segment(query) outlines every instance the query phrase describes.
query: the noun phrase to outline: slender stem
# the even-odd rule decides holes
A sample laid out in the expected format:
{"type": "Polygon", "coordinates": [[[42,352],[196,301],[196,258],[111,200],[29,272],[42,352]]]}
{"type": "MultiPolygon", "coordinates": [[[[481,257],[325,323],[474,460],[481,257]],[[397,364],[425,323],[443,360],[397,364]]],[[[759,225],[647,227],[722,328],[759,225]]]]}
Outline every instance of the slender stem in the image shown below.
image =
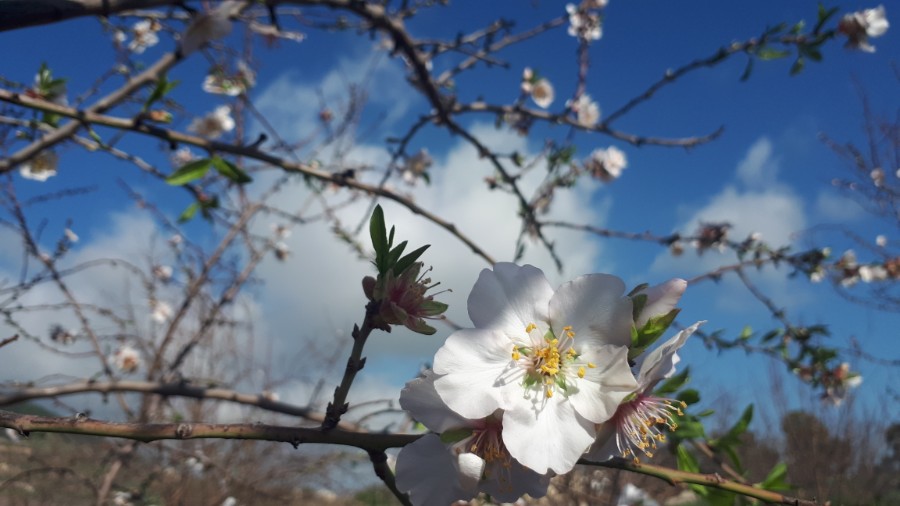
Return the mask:
{"type": "MultiPolygon", "coordinates": [[[[325,419],[322,423],[321,430],[328,431],[334,429],[340,421],[341,416],[347,412],[349,405],[346,401],[347,396],[357,373],[365,366],[366,359],[362,356],[363,348],[368,337],[375,328],[374,319],[378,311],[379,303],[371,300],[366,306],[366,313],[361,327],[354,325],[352,336],[354,342],[341,383],[335,390],[333,399],[327,406],[325,419]]],[[[389,331],[389,327],[381,329],[389,331]]]]}

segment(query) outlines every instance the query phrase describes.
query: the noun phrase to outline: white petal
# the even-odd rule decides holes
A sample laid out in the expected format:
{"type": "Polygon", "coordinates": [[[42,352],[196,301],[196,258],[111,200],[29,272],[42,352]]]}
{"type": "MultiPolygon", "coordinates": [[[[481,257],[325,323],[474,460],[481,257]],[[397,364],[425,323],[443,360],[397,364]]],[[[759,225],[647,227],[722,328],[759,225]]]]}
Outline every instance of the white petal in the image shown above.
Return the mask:
{"type": "Polygon", "coordinates": [[[400,395],[400,405],[406,411],[417,421],[426,426],[429,430],[440,433],[455,427],[463,427],[471,425],[471,421],[460,416],[448,408],[439,396],[434,386],[435,374],[431,371],[425,371],[425,378],[417,378],[407,383],[400,395]]]}
{"type": "Polygon", "coordinates": [[[629,366],[627,358],[628,348],[621,346],[613,346],[608,345],[598,348],[586,348],[578,361],[592,362],[597,367],[585,369],[585,377],[578,382],[579,390],[569,395],[569,400],[579,415],[594,423],[601,423],[610,419],[615,413],[621,401],[630,394],[636,391],[638,386],[629,366]]]}
{"type": "Polygon", "coordinates": [[[594,443],[589,449],[584,456],[585,459],[594,462],[603,462],[615,457],[620,456],[616,443],[616,424],[613,422],[610,422],[599,425],[597,437],[594,443]]]}
{"type": "Polygon", "coordinates": [[[541,270],[531,265],[519,266],[512,263],[499,263],[494,265],[493,270],[486,269],[482,271],[468,298],[468,313],[475,326],[481,328],[502,328],[524,333],[526,324],[547,321],[547,308],[553,294],[552,288],[541,270]]]}
{"type": "Polygon", "coordinates": [[[661,316],[669,313],[678,303],[687,286],[687,282],[682,279],[675,278],[665,283],[648,288],[640,293],[647,295],[647,300],[635,324],[639,329],[643,327],[650,318],[661,316]]]}
{"type": "Polygon", "coordinates": [[[411,500],[415,505],[448,505],[458,500],[467,500],[473,497],[477,491],[473,489],[467,489],[460,483],[459,474],[454,457],[437,435],[428,434],[403,448],[397,457],[396,472],[396,485],[400,490],[408,492],[411,500]]]}
{"type": "Polygon", "coordinates": [[[480,457],[472,453],[465,452],[458,455],[457,460],[457,464],[459,472],[458,477],[461,486],[466,490],[475,490],[477,489],[485,467],[485,461],[480,457]]]}
{"type": "Polygon", "coordinates": [[[442,400],[454,411],[466,418],[476,419],[485,417],[507,405],[510,397],[521,396],[521,369],[514,366],[511,356],[513,343],[499,331],[476,329],[463,329],[451,334],[435,355],[433,367],[434,371],[441,376],[436,379],[435,387],[442,400]],[[518,377],[513,375],[519,373],[518,377]]]}
{"type": "Polygon", "coordinates": [[[565,326],[571,326],[575,334],[576,346],[579,340],[590,339],[598,341],[604,344],[614,344],[627,347],[631,342],[632,310],[631,300],[623,296],[625,288],[624,282],[617,277],[605,274],[590,274],[575,279],[560,286],[550,301],[550,322],[555,334],[561,337],[561,329],[565,326]]]}
{"type": "Polygon", "coordinates": [[[550,470],[558,474],[563,474],[571,470],[587,448],[593,443],[596,434],[594,424],[576,414],[571,404],[561,395],[556,395],[543,402],[539,410],[531,409],[531,403],[518,409],[509,410],[504,413],[502,438],[510,454],[523,465],[540,474],[545,474],[550,470]]]}
{"type": "Polygon", "coordinates": [[[685,343],[688,338],[706,321],[699,321],[680,332],[663,344],[647,354],[640,366],[638,380],[642,391],[650,390],[660,381],[671,376],[675,371],[675,365],[680,361],[677,352],[685,343]]]}

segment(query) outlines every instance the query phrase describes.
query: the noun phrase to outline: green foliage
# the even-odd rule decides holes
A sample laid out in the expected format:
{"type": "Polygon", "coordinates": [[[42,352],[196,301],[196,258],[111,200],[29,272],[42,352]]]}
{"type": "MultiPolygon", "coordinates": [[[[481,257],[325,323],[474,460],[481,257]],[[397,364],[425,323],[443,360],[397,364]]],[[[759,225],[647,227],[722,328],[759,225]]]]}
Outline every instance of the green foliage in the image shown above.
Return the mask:
{"type": "Polygon", "coordinates": [[[631,361],[643,353],[663,335],[672,323],[680,310],[677,308],[664,315],[652,318],[640,329],[632,328],[632,341],[628,356],[631,361]]]}
{"type": "Polygon", "coordinates": [[[212,159],[201,159],[187,163],[168,176],[165,180],[168,184],[175,186],[181,186],[204,177],[212,165],[212,159]]]}
{"type": "Polygon", "coordinates": [[[408,268],[414,264],[431,245],[423,246],[404,256],[401,256],[405,250],[408,241],[404,241],[396,246],[393,246],[395,229],[392,225],[389,235],[386,229],[384,214],[381,206],[377,205],[372,214],[369,225],[370,235],[375,254],[374,264],[381,277],[389,270],[393,269],[394,275],[399,276],[408,268]]]}
{"type": "Polygon", "coordinates": [[[146,112],[153,104],[161,100],[177,86],[181,82],[177,81],[169,81],[164,73],[156,82],[156,84],[153,90],[143,106],[142,111],[146,112]]]}

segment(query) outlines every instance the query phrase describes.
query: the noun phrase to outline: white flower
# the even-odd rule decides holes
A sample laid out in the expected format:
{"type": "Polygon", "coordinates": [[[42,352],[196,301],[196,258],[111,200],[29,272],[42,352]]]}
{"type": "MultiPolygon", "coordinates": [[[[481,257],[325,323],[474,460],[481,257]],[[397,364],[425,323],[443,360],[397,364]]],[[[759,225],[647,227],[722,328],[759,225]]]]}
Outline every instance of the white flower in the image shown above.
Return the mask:
{"type": "Polygon", "coordinates": [[[8,428],[5,428],[4,433],[7,438],[12,442],[15,443],[19,442],[21,438],[19,434],[16,430],[8,428]]]}
{"type": "Polygon", "coordinates": [[[201,475],[205,468],[203,461],[199,458],[192,456],[185,460],[185,466],[187,467],[188,471],[195,475],[201,475]]]}
{"type": "Polygon", "coordinates": [[[590,12],[584,7],[577,7],[573,4],[566,4],[566,10],[569,16],[569,24],[568,33],[570,36],[577,37],[582,40],[587,41],[600,39],[602,35],[601,18],[599,14],[590,12]]]}
{"type": "Polygon", "coordinates": [[[235,122],[231,115],[231,108],[227,105],[223,105],[218,107],[212,112],[200,118],[195,118],[188,127],[188,130],[202,136],[214,139],[218,138],[226,132],[233,130],[235,126],[235,122]]]}
{"type": "Polygon", "coordinates": [[[417,179],[424,177],[428,178],[427,171],[433,164],[433,160],[426,148],[422,148],[417,153],[410,157],[407,157],[406,162],[402,169],[402,176],[405,182],[410,185],[414,185],[417,179]]]}
{"type": "Polygon", "coordinates": [[[283,242],[277,242],[273,247],[274,253],[276,257],[279,261],[285,261],[290,254],[290,249],[288,245],[283,242]]]}
{"type": "Polygon", "coordinates": [[[872,179],[873,183],[876,187],[882,187],[885,179],[885,175],[884,171],[880,168],[874,168],[870,173],[870,178],[872,179]]]}
{"type": "Polygon", "coordinates": [[[862,383],[863,379],[860,374],[851,372],[849,363],[845,362],[834,369],[826,379],[827,386],[821,400],[830,402],[835,406],[840,405],[851,389],[858,387],[862,383]]]}
{"type": "Polygon", "coordinates": [[[238,15],[246,3],[235,0],[226,0],[210,12],[199,14],[187,28],[182,36],[180,48],[182,55],[186,56],[195,51],[210,41],[222,39],[231,33],[232,25],[231,17],[238,15]]]}
{"type": "Polygon", "coordinates": [[[882,248],[886,247],[888,243],[888,238],[884,235],[877,235],[875,241],[877,246],[881,247],[882,248]]]}
{"type": "Polygon", "coordinates": [[[237,506],[238,503],[236,498],[229,496],[222,502],[221,506],[237,506]]]}
{"type": "Polygon", "coordinates": [[[160,22],[153,20],[143,20],[136,23],[132,28],[132,33],[133,39],[128,45],[129,50],[136,54],[141,54],[149,47],[156,45],[159,41],[157,33],[161,28],[160,22]]]}
{"type": "Polygon", "coordinates": [[[161,324],[166,322],[170,318],[172,314],[172,308],[167,303],[159,301],[151,301],[151,318],[156,322],[161,324]]]}
{"type": "Polygon", "coordinates": [[[838,30],[849,38],[845,47],[861,50],[867,52],[875,52],[875,47],[870,44],[868,39],[882,36],[889,29],[889,24],[886,18],[884,6],[880,4],[879,8],[867,9],[844,15],[838,25],[838,30]]]}
{"type": "Polygon", "coordinates": [[[536,498],[545,495],[550,479],[550,475],[540,475],[522,465],[511,457],[503,442],[501,417],[499,412],[480,419],[469,419],[458,415],[447,407],[436,392],[434,385],[435,377],[433,371],[425,371],[424,376],[408,383],[401,393],[400,405],[416,420],[435,433],[426,435],[401,450],[396,462],[396,482],[399,489],[408,492],[413,505],[447,505],[459,500],[469,500],[481,492],[489,493],[495,501],[513,502],[525,493],[536,498]]]}
{"type": "Polygon", "coordinates": [[[168,240],[169,244],[174,247],[180,245],[183,241],[183,237],[179,234],[173,234],[168,240]]]}
{"type": "Polygon", "coordinates": [[[630,398],[619,406],[613,418],[599,427],[597,441],[585,456],[590,460],[604,461],[614,456],[631,457],[637,462],[639,452],[650,458],[660,442],[664,442],[666,438],[660,427],[673,431],[678,428],[673,415],[683,415],[681,409],[687,406],[684,402],[652,396],[652,391],[660,381],[674,374],[676,364],[680,361],[677,352],[704,321],[700,321],[683,330],[651,352],[641,357],[635,367],[639,369],[638,378],[638,387],[630,398]]]}
{"type": "Polygon", "coordinates": [[[819,283],[824,280],[825,276],[825,272],[823,268],[818,268],[809,274],[809,278],[811,282],[815,283],[819,283]]]}
{"type": "Polygon", "coordinates": [[[195,160],[196,158],[190,148],[186,146],[184,146],[175,151],[171,156],[171,160],[173,165],[180,167],[195,160]]]}
{"type": "Polygon", "coordinates": [[[643,328],[650,319],[657,318],[667,315],[674,309],[687,287],[687,281],[682,279],[674,278],[662,284],[640,290],[634,295],[637,297],[642,295],[646,296],[639,313],[635,319],[635,325],[637,329],[643,328]]]}
{"type": "Polygon", "coordinates": [[[58,157],[55,152],[49,150],[45,150],[40,152],[30,160],[19,165],[19,172],[22,177],[28,179],[42,182],[57,174],[58,161],[58,157]]]}
{"type": "Polygon", "coordinates": [[[450,335],[434,358],[434,371],[440,375],[434,385],[445,403],[458,414],[468,419],[481,419],[503,409],[503,442],[513,458],[541,475],[550,469],[558,473],[568,472],[595,437],[595,424],[608,420],[621,402],[637,386],[627,363],[627,347],[631,342],[632,302],[623,296],[624,284],[618,277],[602,274],[586,275],[564,284],[554,291],[541,271],[533,266],[498,262],[492,270],[483,270],[468,299],[468,313],[476,328],[460,330],[450,335]]]}
{"type": "Polygon", "coordinates": [[[599,121],[601,115],[599,105],[591,99],[588,94],[583,93],[574,101],[568,101],[566,105],[575,113],[577,123],[582,126],[587,127],[594,127],[599,121]]]}
{"type": "Polygon", "coordinates": [[[531,97],[535,104],[542,108],[548,108],[552,103],[555,97],[553,85],[545,78],[541,78],[532,84],[530,93],[531,97]]]}
{"type": "Polygon", "coordinates": [[[69,227],[64,230],[64,234],[67,240],[72,243],[75,243],[79,241],[79,236],[73,232],[69,227]]]}
{"type": "Polygon", "coordinates": [[[125,373],[131,373],[136,371],[141,365],[141,359],[138,351],[130,346],[126,346],[117,350],[113,356],[113,361],[116,367],[121,371],[125,373]]]}
{"type": "Polygon", "coordinates": [[[627,160],[624,152],[613,146],[603,149],[596,149],[591,153],[591,157],[584,162],[585,169],[589,171],[593,177],[605,182],[610,182],[618,178],[627,166],[627,160]]]}
{"type": "Polygon", "coordinates": [[[884,266],[876,264],[871,265],[861,265],[858,269],[858,276],[862,281],[867,283],[881,281],[888,279],[888,273],[884,266]]]}
{"type": "Polygon", "coordinates": [[[153,267],[152,272],[154,276],[158,279],[163,282],[167,282],[171,279],[173,274],[173,270],[171,266],[165,265],[158,265],[153,267]]]}
{"type": "Polygon", "coordinates": [[[256,74],[243,60],[239,60],[237,64],[237,70],[235,74],[227,77],[221,68],[217,68],[211,73],[207,75],[202,86],[203,90],[209,93],[231,96],[237,96],[246,92],[256,84],[256,74]]]}

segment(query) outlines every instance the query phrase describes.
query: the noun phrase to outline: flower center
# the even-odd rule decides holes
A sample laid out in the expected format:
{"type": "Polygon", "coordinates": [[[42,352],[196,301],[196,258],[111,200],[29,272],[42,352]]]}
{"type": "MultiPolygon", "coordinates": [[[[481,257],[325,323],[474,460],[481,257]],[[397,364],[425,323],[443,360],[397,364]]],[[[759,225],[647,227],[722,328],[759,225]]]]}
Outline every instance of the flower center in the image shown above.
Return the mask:
{"type": "Polygon", "coordinates": [[[574,381],[574,376],[580,379],[586,375],[586,368],[595,368],[595,364],[579,362],[579,353],[574,349],[574,342],[575,334],[571,326],[563,326],[561,339],[556,336],[550,328],[544,336],[537,335],[537,326],[533,323],[529,323],[525,330],[532,342],[533,346],[514,345],[511,354],[512,359],[526,369],[524,385],[527,389],[542,389],[546,398],[551,398],[557,388],[565,392],[572,386],[569,380],[574,381]],[[570,374],[574,370],[574,375],[570,374]]]}
{"type": "Polygon", "coordinates": [[[638,452],[642,453],[649,458],[653,456],[658,444],[666,441],[666,437],[662,430],[664,428],[671,432],[676,430],[678,426],[673,415],[682,416],[683,410],[687,405],[682,401],[660,398],[641,394],[632,400],[622,404],[618,409],[613,419],[616,426],[616,443],[622,457],[632,457],[635,463],[639,463],[638,452]]]}

